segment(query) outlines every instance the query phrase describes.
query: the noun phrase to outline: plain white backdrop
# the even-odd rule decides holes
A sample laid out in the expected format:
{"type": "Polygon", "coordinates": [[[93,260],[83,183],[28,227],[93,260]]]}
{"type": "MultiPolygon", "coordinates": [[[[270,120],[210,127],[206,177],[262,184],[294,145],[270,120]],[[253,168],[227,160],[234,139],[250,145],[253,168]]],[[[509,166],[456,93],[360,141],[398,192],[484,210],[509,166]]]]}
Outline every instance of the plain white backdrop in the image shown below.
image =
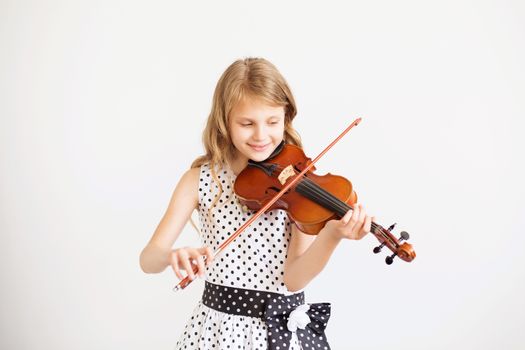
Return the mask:
{"type": "MultiPolygon", "coordinates": [[[[152,276],[141,272],[138,257],[163,215],[175,185],[192,160],[202,153],[201,137],[217,79],[232,61],[249,56],[265,57],[275,64],[289,82],[299,107],[294,125],[303,138],[305,153],[313,158],[358,116],[364,119],[318,163],[318,175],[329,172],[350,178],[366,210],[385,226],[397,221],[399,230],[407,230],[418,256],[410,265],[398,260],[391,267],[371,251],[377,242],[373,236],[341,244],[325,269],[306,289],[308,302],[330,301],[334,310],[327,331],[333,349],[524,349],[525,293],[524,177],[525,49],[525,7],[521,1],[184,1],[0,1],[0,273],[0,348],[5,349],[172,349],[202,291],[202,280],[180,293],[171,292],[177,280],[170,269],[152,276]]],[[[176,245],[198,245],[198,236],[189,224],[176,245]]]]}

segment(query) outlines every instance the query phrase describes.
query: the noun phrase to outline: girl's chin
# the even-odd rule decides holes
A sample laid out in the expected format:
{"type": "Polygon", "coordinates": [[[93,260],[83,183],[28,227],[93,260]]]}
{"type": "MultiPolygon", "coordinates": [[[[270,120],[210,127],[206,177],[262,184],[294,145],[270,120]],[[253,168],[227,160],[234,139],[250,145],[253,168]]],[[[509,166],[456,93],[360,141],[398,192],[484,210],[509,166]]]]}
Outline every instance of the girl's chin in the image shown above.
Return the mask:
{"type": "Polygon", "coordinates": [[[268,156],[259,154],[252,154],[248,157],[253,161],[258,162],[263,161],[268,158],[268,156]]]}
{"type": "Polygon", "coordinates": [[[248,145],[249,154],[251,159],[254,160],[261,161],[267,159],[269,155],[273,152],[273,144],[270,143],[263,148],[255,148],[251,146],[248,145]]]}

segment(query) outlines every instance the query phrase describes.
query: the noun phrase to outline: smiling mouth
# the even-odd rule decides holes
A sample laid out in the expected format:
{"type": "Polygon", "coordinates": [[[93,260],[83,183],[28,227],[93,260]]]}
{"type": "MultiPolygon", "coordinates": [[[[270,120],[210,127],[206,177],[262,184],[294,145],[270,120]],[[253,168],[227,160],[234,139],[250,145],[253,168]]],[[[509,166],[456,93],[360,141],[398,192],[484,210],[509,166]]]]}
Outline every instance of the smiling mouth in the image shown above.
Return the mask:
{"type": "Polygon", "coordinates": [[[262,151],[266,149],[269,145],[270,144],[268,144],[261,146],[257,146],[249,144],[250,147],[257,151],[262,151]]]}

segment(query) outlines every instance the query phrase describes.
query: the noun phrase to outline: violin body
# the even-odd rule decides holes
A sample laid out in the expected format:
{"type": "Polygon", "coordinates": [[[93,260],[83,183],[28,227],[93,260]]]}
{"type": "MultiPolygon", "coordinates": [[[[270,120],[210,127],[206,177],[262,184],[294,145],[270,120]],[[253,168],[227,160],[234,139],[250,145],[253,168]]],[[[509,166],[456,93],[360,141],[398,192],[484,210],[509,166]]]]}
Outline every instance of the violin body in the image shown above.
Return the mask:
{"type": "MultiPolygon", "coordinates": [[[[303,178],[294,185],[270,206],[268,210],[277,209],[286,210],[290,218],[303,233],[314,235],[318,234],[328,220],[342,218],[357,200],[357,196],[350,181],[342,176],[327,174],[322,176],[312,173],[316,169],[313,165],[310,171],[306,172],[303,178]]],[[[282,188],[311,163],[311,159],[306,156],[300,147],[282,142],[267,160],[259,162],[250,161],[237,177],[234,184],[234,191],[243,205],[252,210],[258,210],[271,200],[282,188]]],[[[399,241],[389,232],[394,228],[385,229],[373,221],[371,231],[382,244],[374,249],[374,253],[378,253],[384,245],[395,253],[386,259],[387,264],[391,264],[394,257],[399,256],[402,260],[411,261],[416,257],[411,245],[405,242],[401,245],[400,241],[408,239],[408,233],[403,232],[399,241]]]]}
{"type": "MultiPolygon", "coordinates": [[[[276,194],[284,185],[277,176],[268,176],[268,171],[275,171],[279,168],[284,168],[292,164],[296,172],[301,172],[309,163],[311,159],[306,157],[302,149],[294,145],[286,144],[276,157],[267,159],[274,165],[279,164],[275,167],[265,170],[258,166],[254,166],[255,162],[251,162],[237,177],[234,186],[234,190],[243,205],[252,210],[258,210],[276,194]]],[[[286,210],[289,216],[302,232],[313,235],[318,234],[327,221],[338,217],[337,213],[306,197],[296,190],[297,184],[273,204],[269,210],[278,209],[286,210]]],[[[318,186],[336,197],[342,202],[352,205],[357,202],[357,195],[353,190],[351,182],[342,176],[327,174],[321,177],[310,171],[305,175],[318,186]]]]}

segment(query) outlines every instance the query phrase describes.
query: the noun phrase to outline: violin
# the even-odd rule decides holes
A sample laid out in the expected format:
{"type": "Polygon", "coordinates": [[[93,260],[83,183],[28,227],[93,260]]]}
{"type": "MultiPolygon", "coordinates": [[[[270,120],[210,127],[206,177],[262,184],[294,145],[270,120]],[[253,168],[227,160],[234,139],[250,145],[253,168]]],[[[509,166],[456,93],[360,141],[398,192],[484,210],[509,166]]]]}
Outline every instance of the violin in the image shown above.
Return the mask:
{"type": "MultiPolygon", "coordinates": [[[[286,210],[290,218],[303,232],[313,235],[318,234],[328,220],[343,217],[348,210],[352,210],[352,205],[356,203],[357,197],[350,181],[343,177],[329,174],[322,176],[315,175],[312,171],[316,169],[314,165],[321,157],[352,128],[360,123],[362,118],[358,118],[349,126],[328,146],[313,160],[307,158],[301,148],[290,144],[281,143],[266,160],[260,162],[248,161],[248,165],[237,176],[234,185],[234,190],[245,210],[249,208],[258,211],[223,242],[214,253],[214,258],[219,254],[237,237],[264,212],[278,208],[286,210]]],[[[407,262],[412,261],[416,255],[411,245],[405,241],[409,239],[409,234],[403,230],[399,239],[391,234],[395,224],[386,229],[377,223],[371,222],[371,231],[379,241],[380,245],[374,248],[373,253],[379,253],[385,245],[394,253],[384,259],[389,266],[396,256],[407,262]]],[[[178,291],[186,288],[193,281],[187,276],[172,289],[178,291]]],[[[192,271],[197,272],[196,264],[192,271]]]]}
{"type": "MultiPolygon", "coordinates": [[[[329,220],[342,218],[357,200],[357,196],[350,181],[343,176],[328,174],[321,176],[313,173],[316,168],[312,165],[308,171],[277,200],[266,210],[281,209],[286,210],[289,217],[303,233],[317,235],[329,220]]],[[[300,147],[282,142],[266,160],[259,162],[249,160],[247,165],[237,176],[234,185],[234,190],[242,205],[252,210],[259,210],[275,196],[289,182],[305,169],[312,161],[308,158],[300,147]]],[[[402,231],[400,238],[396,238],[391,232],[395,226],[395,223],[387,229],[372,221],[371,231],[381,244],[373,249],[374,253],[378,254],[385,245],[393,254],[386,257],[385,262],[390,266],[396,256],[407,262],[411,262],[416,256],[411,244],[403,241],[409,240],[409,233],[402,231]]]]}

